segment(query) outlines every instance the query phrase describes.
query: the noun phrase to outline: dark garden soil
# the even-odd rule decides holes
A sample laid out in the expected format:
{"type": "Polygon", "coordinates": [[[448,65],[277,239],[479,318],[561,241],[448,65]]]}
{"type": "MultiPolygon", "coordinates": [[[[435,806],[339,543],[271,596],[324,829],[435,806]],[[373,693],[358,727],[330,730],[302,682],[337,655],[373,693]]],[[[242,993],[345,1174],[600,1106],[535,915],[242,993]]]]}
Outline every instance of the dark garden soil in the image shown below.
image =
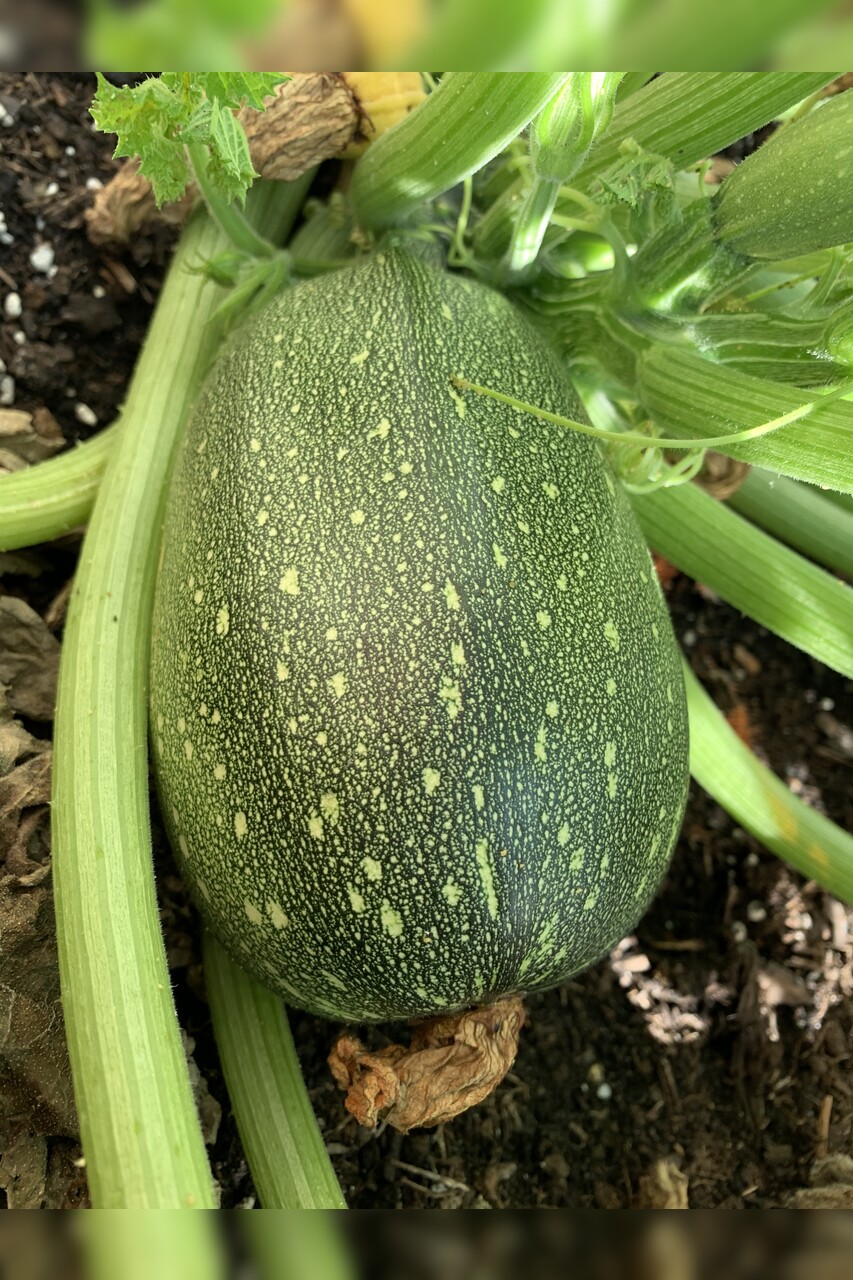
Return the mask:
{"type": "MultiPolygon", "coordinates": [[[[828,1153],[853,1153],[853,1103],[850,1068],[853,1021],[853,914],[768,854],[694,785],[682,836],[666,883],[638,930],[595,968],[555,991],[532,997],[516,1066],[489,1101],[435,1131],[369,1134],[348,1117],[324,1063],[335,1028],[298,1013],[291,1020],[313,1100],[348,1201],[353,1207],[623,1207],[688,1200],[692,1207],[776,1207],[807,1182],[814,1159],[828,1153]]],[[[114,420],[169,256],[170,233],[139,236],[130,251],[114,255],[89,245],[82,223],[93,185],[113,172],[109,140],[93,133],[86,111],[93,84],[85,75],[0,76],[0,351],[5,408],[35,412],[47,453],[51,435],[73,441],[114,420]]],[[[11,1205],[66,1207],[86,1204],[85,1174],[79,1165],[59,1010],[49,882],[48,772],[53,682],[68,584],[81,540],[72,535],[51,547],[0,556],[0,596],[25,602],[29,610],[0,599],[1,627],[14,627],[21,671],[5,693],[10,712],[38,742],[31,743],[0,708],[0,929],[4,944],[0,994],[0,1191],[11,1205]]],[[[804,801],[853,830],[853,685],[719,603],[707,590],[676,573],[666,585],[675,625],[699,677],[742,735],[804,801]]],[[[164,927],[180,1019],[193,1045],[213,1166],[225,1206],[253,1204],[253,1189],[228,1106],[205,1003],[196,920],[155,821],[155,845],[164,927]]]]}

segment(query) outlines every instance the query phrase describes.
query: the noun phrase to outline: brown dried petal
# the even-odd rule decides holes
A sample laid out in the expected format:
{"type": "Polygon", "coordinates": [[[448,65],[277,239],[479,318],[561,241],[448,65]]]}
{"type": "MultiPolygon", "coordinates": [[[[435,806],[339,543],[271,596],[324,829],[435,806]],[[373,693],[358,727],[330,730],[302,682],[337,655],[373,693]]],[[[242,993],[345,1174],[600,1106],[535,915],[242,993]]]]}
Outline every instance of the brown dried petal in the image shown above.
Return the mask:
{"type": "Polygon", "coordinates": [[[524,1007],[520,997],[509,997],[488,1006],[414,1023],[411,1046],[392,1045],[375,1053],[369,1052],[357,1038],[348,1034],[340,1036],[329,1057],[329,1064],[338,1086],[348,1091],[345,1106],[362,1125],[371,1129],[382,1119],[401,1132],[440,1124],[485,1099],[501,1081],[515,1059],[519,1035],[524,1019],[524,1007]]]}

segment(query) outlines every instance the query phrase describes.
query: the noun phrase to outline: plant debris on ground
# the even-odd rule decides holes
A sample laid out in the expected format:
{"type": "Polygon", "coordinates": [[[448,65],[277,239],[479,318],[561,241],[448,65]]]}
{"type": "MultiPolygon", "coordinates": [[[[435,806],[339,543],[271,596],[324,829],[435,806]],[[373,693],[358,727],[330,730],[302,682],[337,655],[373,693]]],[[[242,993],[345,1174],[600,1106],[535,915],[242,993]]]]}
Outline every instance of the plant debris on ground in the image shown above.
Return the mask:
{"type": "MultiPolygon", "coordinates": [[[[595,967],[554,991],[530,997],[516,1065],[496,1092],[477,1108],[434,1130],[367,1132],[347,1112],[325,1062],[337,1028],[296,1012],[291,1023],[315,1107],[348,1203],[355,1208],[689,1205],[696,1208],[819,1203],[823,1186],[849,1197],[849,1178],[818,1179],[803,1198],[814,1164],[853,1151],[853,1108],[849,1072],[853,1009],[853,913],[767,853],[694,784],[678,850],[664,886],[638,930],[595,967]]],[[[94,76],[5,74],[1,77],[0,234],[4,248],[0,277],[0,461],[15,469],[111,423],[117,414],[173,242],[174,229],[156,223],[120,255],[88,243],[82,218],[94,192],[115,170],[109,138],[94,133],[88,113],[94,76]]],[[[51,901],[49,807],[52,708],[65,608],[81,538],[71,535],[47,547],[0,555],[0,1111],[0,1192],[9,1207],[75,1207],[87,1203],[62,1026],[51,901]]],[[[853,686],[846,680],[743,618],[701,586],[660,566],[677,631],[698,676],[739,734],[797,795],[848,829],[853,828],[853,686]]],[[[222,1082],[205,997],[197,921],[155,816],[154,838],[162,920],[175,994],[223,1207],[254,1204],[254,1193],[222,1082]]],[[[367,1048],[378,1051],[391,1039],[372,1027],[367,1048]]]]}

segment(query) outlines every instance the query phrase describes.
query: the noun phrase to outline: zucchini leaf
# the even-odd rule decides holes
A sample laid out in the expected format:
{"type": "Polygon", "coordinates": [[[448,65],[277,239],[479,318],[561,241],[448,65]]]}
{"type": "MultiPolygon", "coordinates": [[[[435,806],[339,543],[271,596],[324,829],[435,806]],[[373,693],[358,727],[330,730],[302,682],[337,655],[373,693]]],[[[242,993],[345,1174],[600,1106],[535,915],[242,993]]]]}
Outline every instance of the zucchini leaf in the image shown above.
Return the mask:
{"type": "Polygon", "coordinates": [[[853,590],[694,486],[689,484],[630,497],[648,543],[689,576],[707,585],[725,600],[784,639],[846,675],[853,677],[853,590]]]}
{"type": "MultiPolygon", "coordinates": [[[[676,347],[653,347],[637,359],[638,395],[650,417],[666,432],[674,436],[701,438],[761,424],[796,408],[810,399],[808,392],[759,379],[676,347]]],[[[812,411],[808,417],[761,438],[724,448],[729,456],[814,484],[853,494],[853,402],[838,401],[812,411]]]]}
{"type": "Polygon", "coordinates": [[[825,889],[848,902],[853,902],[853,837],[824,816],[802,803],[746,746],[724,719],[685,661],[684,666],[690,725],[690,771],[696,781],[744,828],[803,875],[818,882],[825,889]]]}

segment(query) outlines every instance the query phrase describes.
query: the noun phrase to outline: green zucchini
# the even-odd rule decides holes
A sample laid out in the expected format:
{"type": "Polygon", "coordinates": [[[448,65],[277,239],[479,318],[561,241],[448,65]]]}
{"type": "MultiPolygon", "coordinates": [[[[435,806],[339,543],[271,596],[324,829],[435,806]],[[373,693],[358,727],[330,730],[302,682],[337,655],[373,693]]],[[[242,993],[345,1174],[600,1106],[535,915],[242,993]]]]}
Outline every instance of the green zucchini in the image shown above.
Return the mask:
{"type": "Polygon", "coordinates": [[[326,1016],[362,1022],[421,1016],[490,1001],[505,993],[553,986],[594,961],[636,924],[664,874],[683,815],[688,774],[686,704],[677,649],[650,557],[630,507],[594,442],[453,387],[452,375],[478,380],[573,418],[582,414],[560,362],[505,297],[394,249],[286,290],[232,339],[207,380],[176,467],[167,511],[155,609],[151,682],[151,731],[161,806],[184,876],[206,921],[238,962],[292,1004],[326,1016]]]}

